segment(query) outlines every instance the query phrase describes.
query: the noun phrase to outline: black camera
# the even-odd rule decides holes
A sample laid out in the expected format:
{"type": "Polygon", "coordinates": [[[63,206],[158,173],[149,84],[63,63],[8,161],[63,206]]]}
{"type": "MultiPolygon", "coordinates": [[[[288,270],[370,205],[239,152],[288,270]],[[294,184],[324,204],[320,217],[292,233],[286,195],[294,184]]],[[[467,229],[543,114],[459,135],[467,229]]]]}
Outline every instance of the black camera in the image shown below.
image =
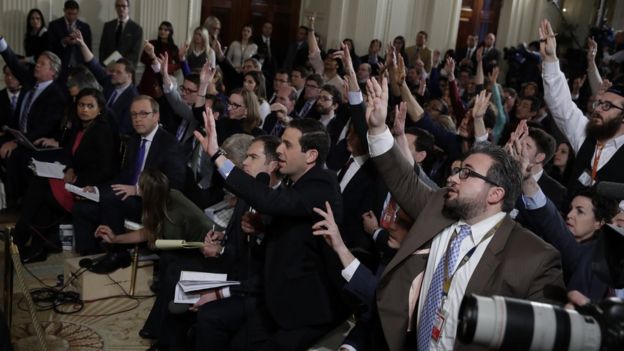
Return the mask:
{"type": "Polygon", "coordinates": [[[498,296],[486,297],[472,294],[464,298],[460,307],[458,322],[457,337],[463,344],[473,344],[496,350],[577,350],[582,351],[601,350],[605,351],[624,350],[624,302],[618,298],[607,299],[596,305],[589,304],[573,310],[568,310],[553,305],[498,296]]]}

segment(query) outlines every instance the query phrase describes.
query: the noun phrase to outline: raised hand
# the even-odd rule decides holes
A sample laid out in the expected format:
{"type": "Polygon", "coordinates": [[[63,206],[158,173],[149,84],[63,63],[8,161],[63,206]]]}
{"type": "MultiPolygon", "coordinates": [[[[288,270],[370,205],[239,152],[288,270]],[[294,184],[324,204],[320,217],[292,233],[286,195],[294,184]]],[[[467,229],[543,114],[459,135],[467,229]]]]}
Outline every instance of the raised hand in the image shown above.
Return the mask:
{"type": "Polygon", "coordinates": [[[216,71],[215,67],[213,67],[210,61],[207,61],[202,67],[201,71],[200,72],[200,81],[201,83],[210,84],[212,83],[216,71]]]}
{"type": "Polygon", "coordinates": [[[598,46],[596,42],[597,41],[594,41],[593,37],[589,37],[587,41],[588,48],[587,55],[587,59],[588,63],[592,63],[594,62],[597,51],[598,46]]]}
{"type": "Polygon", "coordinates": [[[578,95],[580,92],[580,90],[586,81],[587,75],[583,75],[583,76],[575,78],[573,82],[572,93],[574,95],[578,95]]]}
{"type": "Polygon", "coordinates": [[[395,106],[395,116],[393,125],[392,132],[395,137],[403,135],[405,132],[405,125],[407,113],[407,102],[402,102],[395,106]]]}
{"type": "Polygon", "coordinates": [[[168,67],[169,57],[167,52],[166,51],[158,57],[157,60],[159,63],[161,67],[161,73],[165,78],[168,74],[168,67]]]}
{"type": "Polygon", "coordinates": [[[144,50],[147,55],[153,60],[156,59],[155,50],[154,46],[148,40],[144,40],[144,50]]]}
{"type": "Polygon", "coordinates": [[[482,46],[478,48],[475,55],[476,60],[478,64],[478,65],[482,62],[483,58],[483,53],[484,49],[483,46],[482,46]]]}
{"type": "Polygon", "coordinates": [[[185,43],[179,47],[179,61],[183,61],[186,59],[186,55],[189,48],[189,43],[187,42],[185,43]]]}
{"type": "Polygon", "coordinates": [[[455,74],[454,76],[455,70],[455,61],[452,57],[448,57],[446,58],[445,67],[445,71],[447,72],[448,76],[448,80],[451,81],[455,80],[455,74]]]}
{"type": "Polygon", "coordinates": [[[312,209],[324,219],[316,223],[312,227],[313,235],[321,235],[329,245],[336,251],[346,248],[336,223],[334,217],[330,204],[327,202],[325,202],[326,212],[318,208],[312,209]]]}
{"type": "Polygon", "coordinates": [[[488,77],[489,81],[493,84],[496,84],[500,71],[498,66],[494,66],[492,70],[492,72],[488,73],[488,77]]]}
{"type": "Polygon", "coordinates": [[[194,135],[202,147],[203,151],[207,153],[211,157],[218,151],[217,132],[216,134],[215,119],[212,110],[207,104],[203,113],[204,124],[206,133],[206,136],[204,136],[198,131],[194,131],[194,135]]]}
{"type": "Polygon", "coordinates": [[[549,62],[553,62],[557,61],[556,50],[556,35],[553,30],[549,21],[545,19],[542,21],[538,30],[540,41],[540,51],[544,61],[549,62]]]}
{"type": "Polygon", "coordinates": [[[388,93],[387,78],[384,76],[380,85],[375,78],[369,79],[367,83],[366,120],[369,127],[369,133],[372,135],[380,134],[384,132],[386,127],[385,123],[387,115],[388,97],[388,93]]]}
{"type": "Polygon", "coordinates": [[[482,90],[475,98],[474,105],[472,111],[472,116],[475,118],[482,118],[485,114],[489,105],[491,94],[486,91],[487,90],[482,90]]]}

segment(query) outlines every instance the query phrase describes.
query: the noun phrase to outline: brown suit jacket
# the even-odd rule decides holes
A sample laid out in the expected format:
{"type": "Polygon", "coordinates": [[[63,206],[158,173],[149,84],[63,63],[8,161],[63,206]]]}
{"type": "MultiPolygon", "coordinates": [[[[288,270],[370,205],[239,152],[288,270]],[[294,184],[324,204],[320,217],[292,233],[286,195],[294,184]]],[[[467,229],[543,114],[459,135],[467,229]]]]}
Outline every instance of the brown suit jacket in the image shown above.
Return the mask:
{"type": "MultiPolygon", "coordinates": [[[[415,288],[412,284],[417,276],[425,271],[428,255],[419,255],[414,253],[430,247],[433,238],[456,220],[442,216],[445,190],[432,191],[425,184],[421,183],[410,165],[404,158],[395,144],[391,150],[373,159],[390,191],[399,204],[415,221],[397,253],[385,269],[379,282],[377,293],[377,307],[386,341],[391,351],[403,350],[405,346],[406,336],[410,313],[408,305],[410,288],[418,294],[420,290],[420,283],[415,288]]],[[[563,289],[564,285],[559,252],[541,239],[506,216],[502,224],[489,243],[466,288],[466,294],[499,295],[552,303],[563,302],[549,297],[544,288],[552,286],[563,289]]],[[[455,349],[469,349],[457,341],[455,349]]],[[[457,314],[458,310],[449,312],[457,314]]],[[[413,317],[418,314],[414,310],[413,317]]]]}
{"type": "Polygon", "coordinates": [[[409,59],[410,66],[414,66],[418,57],[423,61],[425,69],[428,73],[431,72],[432,66],[432,50],[427,47],[425,47],[419,51],[417,56],[416,50],[416,46],[412,46],[407,48],[406,49],[406,53],[409,59]]]}

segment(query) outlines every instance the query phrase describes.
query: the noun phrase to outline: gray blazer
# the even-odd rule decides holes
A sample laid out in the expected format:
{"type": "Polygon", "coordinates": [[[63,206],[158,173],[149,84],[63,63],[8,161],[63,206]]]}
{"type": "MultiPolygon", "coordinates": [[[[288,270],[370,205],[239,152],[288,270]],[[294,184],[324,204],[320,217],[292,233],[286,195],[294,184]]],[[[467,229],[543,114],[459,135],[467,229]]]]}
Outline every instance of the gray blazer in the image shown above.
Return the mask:
{"type": "Polygon", "coordinates": [[[131,19],[128,20],[123,30],[121,39],[118,47],[115,47],[115,36],[118,23],[118,19],[114,19],[104,24],[99,50],[99,59],[101,63],[116,50],[125,58],[131,61],[136,66],[143,48],[143,32],[142,27],[131,19]]]}
{"type": "MultiPolygon", "coordinates": [[[[430,247],[432,239],[455,221],[442,215],[445,190],[432,190],[419,181],[412,167],[404,158],[395,143],[392,149],[382,155],[373,158],[374,162],[393,196],[399,204],[415,221],[397,253],[385,269],[380,279],[376,295],[379,316],[386,341],[391,351],[404,350],[410,313],[408,303],[410,287],[419,275],[423,277],[429,255],[419,254],[430,247]]],[[[547,297],[543,289],[548,286],[564,289],[563,277],[559,252],[541,239],[506,216],[502,224],[489,243],[466,288],[466,294],[497,295],[554,303],[562,302],[547,297]]],[[[468,349],[468,347],[457,342],[454,349],[468,349]]],[[[412,317],[414,321],[418,311],[413,311],[412,317]]],[[[417,284],[415,291],[420,292],[420,283],[417,284]]]]}

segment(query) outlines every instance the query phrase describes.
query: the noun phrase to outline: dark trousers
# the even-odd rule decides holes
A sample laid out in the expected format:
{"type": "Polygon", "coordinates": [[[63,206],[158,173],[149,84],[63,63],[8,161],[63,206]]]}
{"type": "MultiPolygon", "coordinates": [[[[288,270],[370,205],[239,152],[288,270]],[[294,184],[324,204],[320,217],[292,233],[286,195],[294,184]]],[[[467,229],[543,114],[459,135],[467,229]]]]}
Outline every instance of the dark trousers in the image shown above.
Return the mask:
{"type": "Polygon", "coordinates": [[[94,236],[95,231],[100,224],[107,225],[117,234],[125,233],[124,220],[127,219],[141,223],[140,222],[142,206],[141,198],[137,196],[131,196],[122,201],[120,196],[115,195],[109,185],[98,187],[100,194],[100,202],[96,203],[89,200],[82,200],[75,203],[72,213],[73,219],[74,232],[76,243],[76,251],[83,253],[97,252],[100,247],[100,243],[94,236]]]}
{"type": "Polygon", "coordinates": [[[240,329],[246,333],[239,332],[234,339],[231,345],[231,351],[295,351],[306,350],[311,346],[319,339],[332,330],[336,325],[331,324],[285,329],[277,325],[264,305],[260,303],[245,325],[240,329]]]}
{"type": "Polygon", "coordinates": [[[160,253],[159,272],[159,282],[160,286],[152,309],[143,327],[143,329],[158,337],[158,344],[164,346],[181,346],[185,344],[186,340],[186,336],[193,322],[195,317],[193,313],[174,314],[170,313],[168,309],[169,303],[174,300],[175,287],[180,277],[181,270],[194,271],[209,271],[209,265],[204,257],[197,250],[177,250],[175,251],[165,251],[160,253]]]}
{"type": "Polygon", "coordinates": [[[250,296],[231,296],[231,297],[207,303],[200,308],[197,314],[197,322],[195,332],[195,351],[204,351],[213,350],[217,351],[230,349],[230,344],[235,336],[247,346],[249,339],[249,334],[245,326],[249,315],[255,313],[257,306],[257,301],[256,297],[250,296]]]}
{"type": "Polygon", "coordinates": [[[37,250],[45,245],[53,247],[60,248],[60,241],[58,235],[58,226],[61,222],[64,216],[68,214],[57,202],[53,195],[47,178],[33,177],[26,193],[18,222],[16,224],[14,235],[15,244],[20,248],[24,248],[28,240],[32,238],[30,245],[31,249],[37,250]]]}

